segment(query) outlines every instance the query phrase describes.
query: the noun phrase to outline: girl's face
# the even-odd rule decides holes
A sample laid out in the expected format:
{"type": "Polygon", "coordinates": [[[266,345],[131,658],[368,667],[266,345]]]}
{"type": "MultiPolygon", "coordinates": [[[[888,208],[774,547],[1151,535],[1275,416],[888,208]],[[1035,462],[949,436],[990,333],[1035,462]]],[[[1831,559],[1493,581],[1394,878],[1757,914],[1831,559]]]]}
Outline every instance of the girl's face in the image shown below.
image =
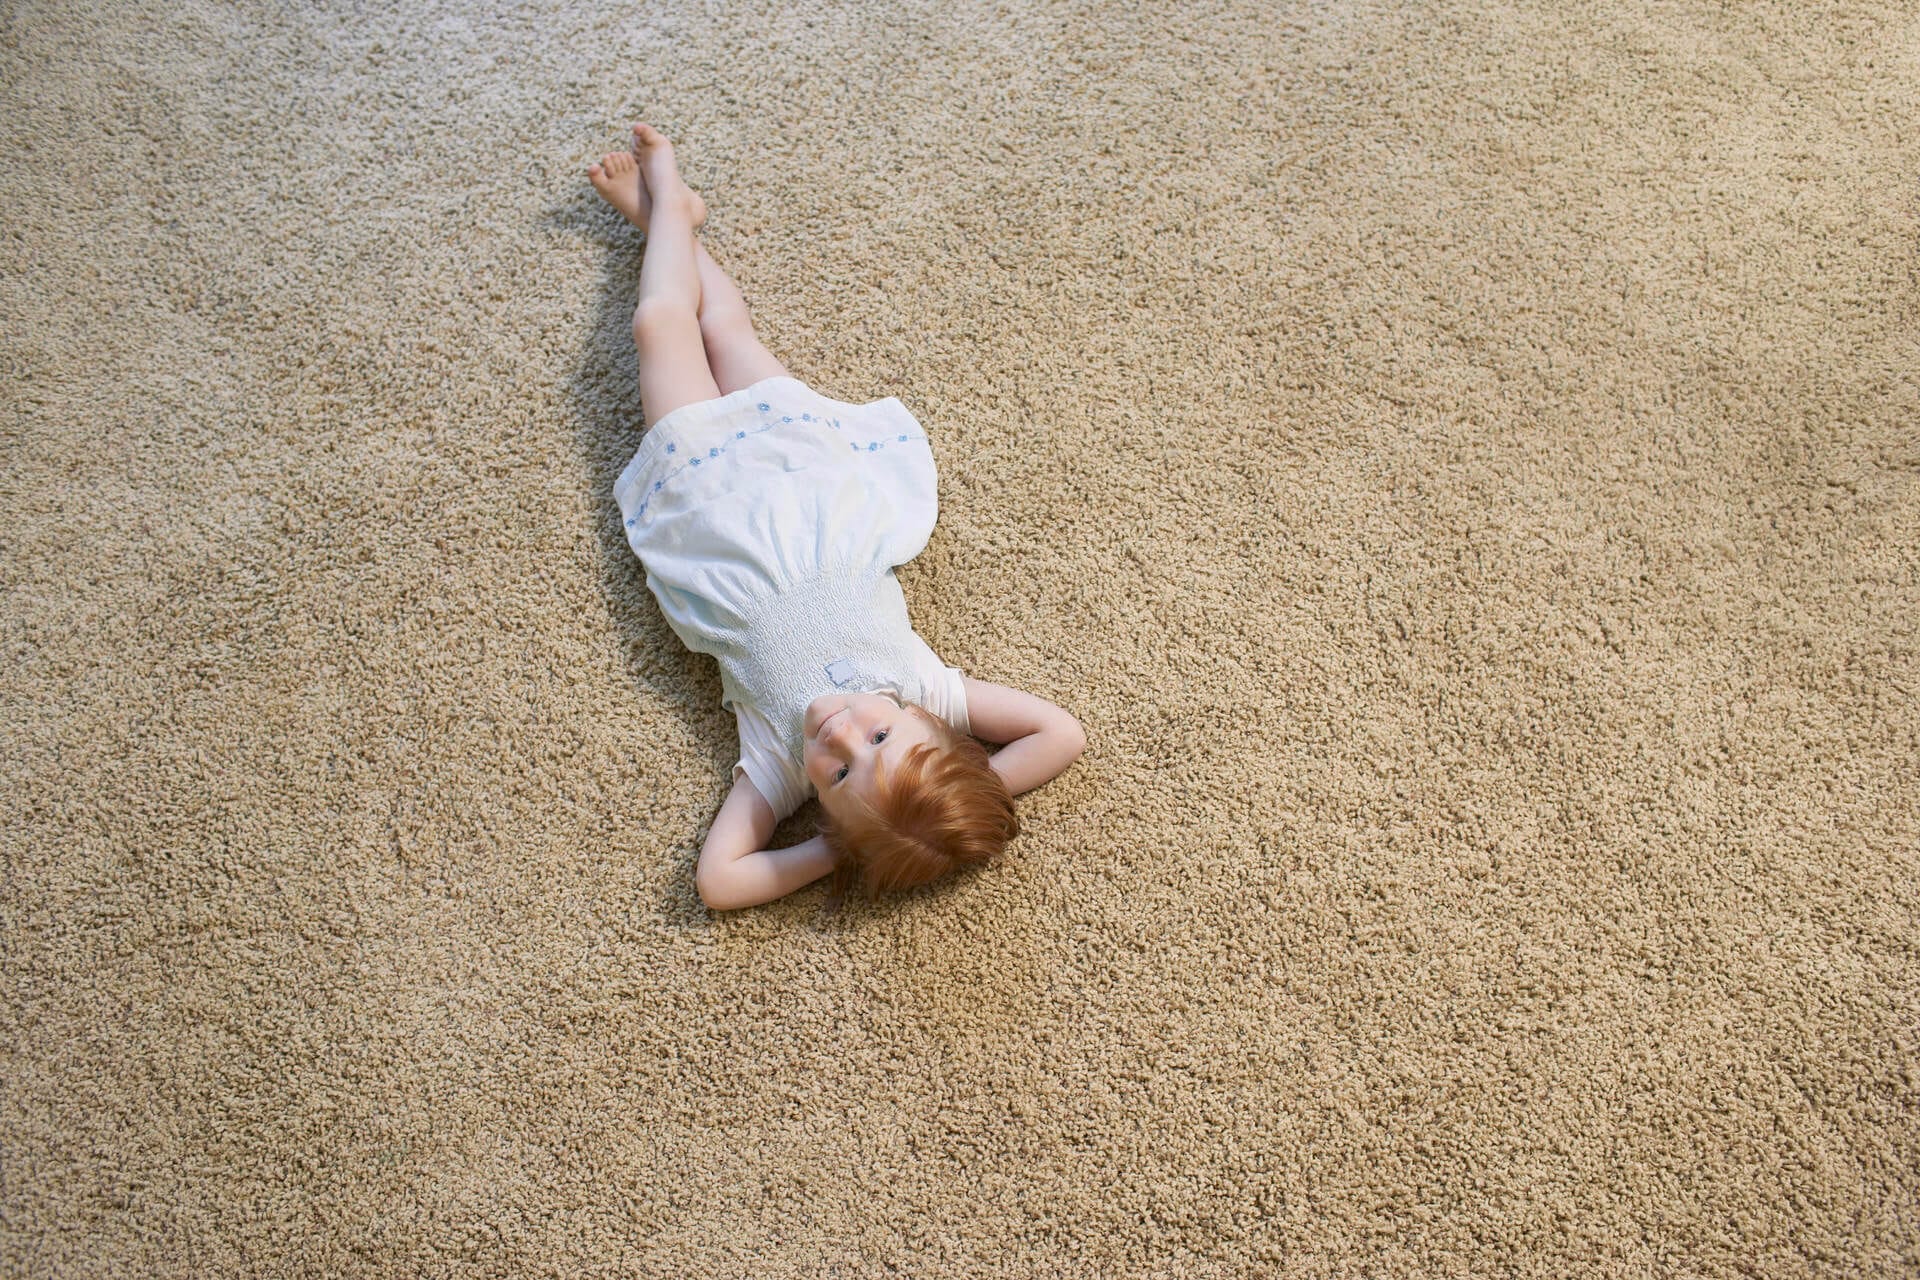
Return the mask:
{"type": "Polygon", "coordinates": [[[846,694],[834,693],[815,699],[805,710],[803,764],[824,808],[832,811],[837,803],[851,793],[870,799],[879,771],[895,768],[915,744],[935,741],[932,729],[890,695],[862,693],[846,694]]]}

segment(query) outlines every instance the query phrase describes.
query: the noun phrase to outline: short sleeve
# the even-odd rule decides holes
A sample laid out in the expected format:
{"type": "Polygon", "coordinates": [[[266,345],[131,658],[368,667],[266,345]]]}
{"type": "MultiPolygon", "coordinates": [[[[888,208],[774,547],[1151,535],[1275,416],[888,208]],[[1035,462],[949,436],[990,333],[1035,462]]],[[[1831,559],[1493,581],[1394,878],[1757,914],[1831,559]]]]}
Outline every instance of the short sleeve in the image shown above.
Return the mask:
{"type": "Polygon", "coordinates": [[[939,716],[964,735],[971,732],[962,673],[958,668],[945,665],[922,640],[916,647],[919,653],[916,663],[916,674],[922,694],[921,705],[928,711],[939,716]]]}
{"type": "Polygon", "coordinates": [[[790,758],[767,719],[755,708],[742,702],[735,706],[742,755],[733,768],[735,778],[744,771],[780,820],[787,818],[810,797],[812,790],[801,766],[790,758]]]}

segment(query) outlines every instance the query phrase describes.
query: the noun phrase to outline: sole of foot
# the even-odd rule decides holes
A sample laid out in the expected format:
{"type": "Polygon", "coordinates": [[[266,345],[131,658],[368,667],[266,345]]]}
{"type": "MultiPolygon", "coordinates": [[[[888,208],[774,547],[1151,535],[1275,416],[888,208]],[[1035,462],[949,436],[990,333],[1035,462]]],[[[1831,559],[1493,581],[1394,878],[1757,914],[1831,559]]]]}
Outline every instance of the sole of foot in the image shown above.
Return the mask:
{"type": "MultiPolygon", "coordinates": [[[[643,153],[643,129],[660,136],[648,126],[636,125],[634,129],[635,140],[633,150],[626,152],[610,152],[603,156],[598,164],[588,165],[587,174],[596,191],[632,224],[644,232],[650,220],[652,200],[641,164],[643,153]]],[[[705,222],[707,214],[705,202],[699,194],[687,188],[693,204],[693,225],[697,227],[705,222]]]]}

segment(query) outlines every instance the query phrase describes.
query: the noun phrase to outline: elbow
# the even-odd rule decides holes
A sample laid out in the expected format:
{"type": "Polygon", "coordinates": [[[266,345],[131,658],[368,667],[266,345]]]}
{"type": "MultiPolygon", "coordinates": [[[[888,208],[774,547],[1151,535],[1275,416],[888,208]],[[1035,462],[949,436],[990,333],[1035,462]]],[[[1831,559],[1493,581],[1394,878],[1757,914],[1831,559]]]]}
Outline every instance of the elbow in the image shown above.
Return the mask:
{"type": "Polygon", "coordinates": [[[1067,715],[1061,727],[1063,749],[1066,753],[1066,762],[1070,763],[1083,753],[1087,744],[1087,738],[1084,728],[1076,718],[1067,715]]]}
{"type": "Polygon", "coordinates": [[[724,875],[718,874],[716,869],[697,871],[695,879],[696,890],[703,904],[709,909],[719,911],[733,910],[743,905],[735,888],[724,875]]]}

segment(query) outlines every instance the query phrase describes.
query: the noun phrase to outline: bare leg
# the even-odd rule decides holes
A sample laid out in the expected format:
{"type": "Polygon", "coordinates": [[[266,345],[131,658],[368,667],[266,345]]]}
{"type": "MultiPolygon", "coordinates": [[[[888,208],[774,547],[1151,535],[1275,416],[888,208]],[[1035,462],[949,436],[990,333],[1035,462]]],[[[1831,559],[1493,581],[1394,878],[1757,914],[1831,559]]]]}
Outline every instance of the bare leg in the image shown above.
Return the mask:
{"type": "Polygon", "coordinates": [[[701,245],[696,248],[696,263],[702,287],[702,304],[699,320],[706,357],[714,379],[723,395],[749,386],[765,378],[792,375],[764,346],[753,329],[747,307],[737,287],[701,245]]]}
{"type": "Polygon", "coordinates": [[[648,428],[678,407],[716,397],[720,393],[707,360],[700,328],[701,282],[696,262],[693,232],[695,197],[679,176],[670,144],[658,131],[641,124],[635,131],[639,168],[651,199],[646,251],[642,264],[633,328],[637,348],[642,405],[648,428]]]}
{"type": "MultiPolygon", "coordinates": [[[[694,252],[701,293],[698,316],[705,355],[720,394],[742,389],[765,378],[792,375],[761,343],[753,330],[746,305],[737,287],[696,239],[694,252]]],[[[641,132],[647,126],[635,126],[635,140],[632,153],[608,153],[599,164],[588,167],[588,173],[600,194],[640,230],[649,230],[652,200],[639,160],[644,150],[641,132]]],[[[695,226],[704,222],[707,208],[697,193],[693,194],[695,226]]]]}

